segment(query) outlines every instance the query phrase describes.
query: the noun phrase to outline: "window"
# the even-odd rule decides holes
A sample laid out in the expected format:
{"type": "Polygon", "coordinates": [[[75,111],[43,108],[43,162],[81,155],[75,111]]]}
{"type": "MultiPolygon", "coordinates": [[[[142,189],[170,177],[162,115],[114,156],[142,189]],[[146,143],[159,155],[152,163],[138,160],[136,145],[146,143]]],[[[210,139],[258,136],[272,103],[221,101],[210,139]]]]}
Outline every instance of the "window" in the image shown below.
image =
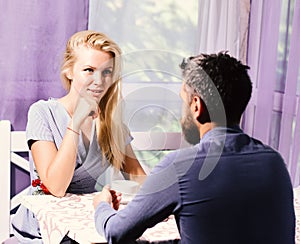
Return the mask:
{"type": "MultiPolygon", "coordinates": [[[[180,132],[181,102],[179,95],[182,80],[179,65],[184,57],[193,55],[196,51],[197,41],[198,1],[187,1],[183,3],[179,0],[147,0],[141,4],[139,0],[129,0],[125,1],[117,0],[108,1],[90,0],[90,8],[89,29],[101,31],[105,33],[118,43],[123,53],[123,80],[124,114],[125,122],[131,131],[168,132],[180,132]]],[[[140,161],[144,159],[151,168],[155,165],[165,153],[159,152],[138,152],[140,161]]]]}

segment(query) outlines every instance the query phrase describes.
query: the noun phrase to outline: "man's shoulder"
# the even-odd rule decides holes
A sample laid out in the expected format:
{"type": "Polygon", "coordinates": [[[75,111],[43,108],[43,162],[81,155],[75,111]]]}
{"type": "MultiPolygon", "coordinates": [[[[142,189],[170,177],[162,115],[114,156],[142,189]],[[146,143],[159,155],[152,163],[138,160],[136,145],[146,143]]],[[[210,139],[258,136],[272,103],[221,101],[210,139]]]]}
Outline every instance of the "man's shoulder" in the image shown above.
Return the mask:
{"type": "Polygon", "coordinates": [[[259,139],[252,137],[249,136],[251,140],[251,146],[253,149],[253,153],[269,153],[275,155],[279,157],[281,157],[281,154],[274,148],[269,145],[266,144],[259,140],[259,139]]]}
{"type": "Polygon", "coordinates": [[[173,166],[177,169],[177,165],[181,165],[185,164],[192,163],[196,157],[196,156],[199,151],[199,144],[193,146],[182,148],[179,149],[169,153],[156,165],[152,171],[153,173],[157,173],[157,172],[173,166]]]}

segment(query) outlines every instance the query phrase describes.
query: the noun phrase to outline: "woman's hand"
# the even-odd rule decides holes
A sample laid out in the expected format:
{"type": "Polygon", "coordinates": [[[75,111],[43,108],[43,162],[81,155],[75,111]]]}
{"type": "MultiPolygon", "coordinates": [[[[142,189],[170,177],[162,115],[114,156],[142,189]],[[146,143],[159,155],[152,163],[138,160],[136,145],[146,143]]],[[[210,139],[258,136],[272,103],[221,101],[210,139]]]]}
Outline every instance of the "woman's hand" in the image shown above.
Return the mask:
{"type": "Polygon", "coordinates": [[[98,115],[98,106],[96,102],[96,101],[91,98],[90,98],[88,94],[84,94],[79,96],[76,106],[72,119],[74,128],[79,129],[81,125],[88,116],[92,116],[93,119],[97,117],[98,115]]]}
{"type": "Polygon", "coordinates": [[[98,116],[98,111],[99,111],[97,102],[87,93],[87,89],[89,85],[94,81],[90,80],[85,83],[85,84],[80,91],[76,91],[78,92],[78,98],[74,111],[72,118],[72,126],[78,131],[81,125],[84,121],[86,119],[90,116],[94,119],[98,116]]]}

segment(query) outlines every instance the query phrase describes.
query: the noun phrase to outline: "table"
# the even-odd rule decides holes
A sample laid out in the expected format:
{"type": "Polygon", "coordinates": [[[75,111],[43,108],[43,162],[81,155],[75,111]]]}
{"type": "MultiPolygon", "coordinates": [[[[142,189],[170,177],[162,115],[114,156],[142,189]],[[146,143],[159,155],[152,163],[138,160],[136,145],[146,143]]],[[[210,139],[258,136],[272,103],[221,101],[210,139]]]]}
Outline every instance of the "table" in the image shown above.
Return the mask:
{"type": "MultiPolygon", "coordinates": [[[[39,222],[42,237],[45,244],[53,244],[60,243],[64,236],[67,235],[74,240],[81,244],[96,243],[107,243],[105,238],[96,232],[94,221],[94,210],[92,202],[95,194],[96,193],[79,195],[77,194],[68,194],[64,197],[58,198],[51,195],[32,195],[24,196],[22,200],[22,204],[33,212],[36,216],[39,222]]],[[[180,237],[174,217],[170,217],[167,221],[162,222],[149,229],[146,230],[143,235],[139,238],[138,242],[143,243],[157,243],[161,242],[166,243],[168,241],[177,243],[180,237]]]]}
{"type": "Polygon", "coordinates": [[[300,244],[300,187],[296,187],[295,189],[294,187],[294,205],[296,221],[295,241],[296,244],[300,244]]]}

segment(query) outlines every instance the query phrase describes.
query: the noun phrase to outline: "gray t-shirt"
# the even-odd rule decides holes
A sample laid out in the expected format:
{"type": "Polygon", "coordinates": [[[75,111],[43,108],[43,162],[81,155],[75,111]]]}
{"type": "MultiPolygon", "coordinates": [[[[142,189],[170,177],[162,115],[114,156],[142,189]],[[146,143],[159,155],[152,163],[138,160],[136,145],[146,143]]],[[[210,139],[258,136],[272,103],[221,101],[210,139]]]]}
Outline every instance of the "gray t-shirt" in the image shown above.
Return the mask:
{"type": "MultiPolygon", "coordinates": [[[[32,105],[29,110],[28,117],[28,121],[26,129],[26,136],[30,148],[31,145],[31,141],[40,140],[54,142],[57,148],[59,148],[62,142],[68,123],[71,118],[61,103],[60,103],[55,99],[50,98],[48,101],[41,100],[32,105]]],[[[95,127],[93,123],[90,144],[87,150],[83,144],[82,135],[79,136],[78,148],[78,152],[76,160],[76,166],[73,178],[67,192],[72,193],[89,193],[97,190],[101,190],[103,185],[106,183],[104,177],[101,177],[109,166],[108,160],[102,160],[102,155],[101,150],[97,141],[97,137],[95,127]]],[[[32,158],[30,152],[30,163],[31,175],[34,180],[37,176],[32,158]]]]}

